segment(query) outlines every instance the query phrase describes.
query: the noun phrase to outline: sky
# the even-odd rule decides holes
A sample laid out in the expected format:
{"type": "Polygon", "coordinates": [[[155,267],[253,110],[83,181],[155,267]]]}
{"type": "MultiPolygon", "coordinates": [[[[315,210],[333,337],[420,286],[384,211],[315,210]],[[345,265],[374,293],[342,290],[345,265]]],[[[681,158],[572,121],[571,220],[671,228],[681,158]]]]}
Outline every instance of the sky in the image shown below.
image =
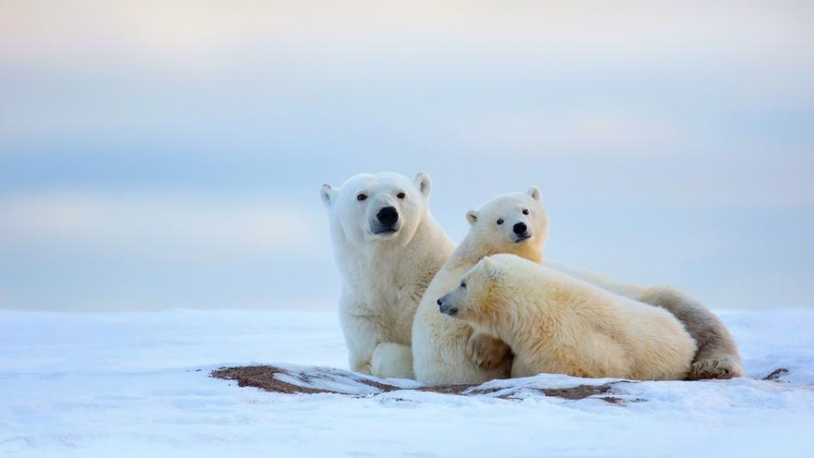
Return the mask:
{"type": "Polygon", "coordinates": [[[467,230],[464,212],[501,193],[540,186],[552,223],[545,256],[636,283],[677,285],[718,309],[814,306],[814,183],[814,3],[806,1],[622,1],[388,2],[366,1],[78,1],[0,0],[0,305],[1,309],[108,311],[179,308],[334,309],[340,286],[331,251],[326,213],[317,194],[322,183],[338,185],[358,172],[428,173],[434,180],[431,210],[453,239],[460,242],[467,230]]]}

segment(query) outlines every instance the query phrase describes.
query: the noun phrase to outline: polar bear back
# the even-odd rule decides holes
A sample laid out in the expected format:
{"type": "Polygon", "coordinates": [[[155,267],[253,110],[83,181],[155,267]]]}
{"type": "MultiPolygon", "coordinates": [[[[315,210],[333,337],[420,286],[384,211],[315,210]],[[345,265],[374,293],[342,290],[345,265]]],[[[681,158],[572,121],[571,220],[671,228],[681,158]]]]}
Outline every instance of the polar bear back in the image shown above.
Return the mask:
{"type": "Polygon", "coordinates": [[[500,306],[509,310],[501,314],[520,316],[514,320],[530,325],[521,332],[508,333],[504,330],[494,330],[496,334],[510,345],[516,354],[511,376],[527,376],[542,372],[559,373],[589,377],[619,377],[644,380],[685,379],[696,350],[696,343],[679,321],[665,310],[614,294],[550,268],[510,255],[498,255],[491,257],[506,277],[514,278],[510,288],[517,303],[500,306]]]}

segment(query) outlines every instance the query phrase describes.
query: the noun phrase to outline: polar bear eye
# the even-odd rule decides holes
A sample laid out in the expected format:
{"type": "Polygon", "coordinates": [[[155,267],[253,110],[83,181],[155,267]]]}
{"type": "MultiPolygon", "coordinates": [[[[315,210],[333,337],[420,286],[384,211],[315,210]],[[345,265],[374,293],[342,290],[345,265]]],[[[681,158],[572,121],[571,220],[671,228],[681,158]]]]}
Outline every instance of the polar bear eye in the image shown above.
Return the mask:
{"type": "Polygon", "coordinates": [[[523,209],[522,214],[527,215],[529,215],[529,210],[527,209],[523,209]]]}
{"type": "Polygon", "coordinates": [[[407,195],[403,192],[399,192],[397,195],[397,198],[400,199],[404,199],[406,196],[407,195]]]}
{"type": "Polygon", "coordinates": [[[359,201],[363,201],[367,199],[367,195],[365,194],[361,193],[357,195],[357,200],[359,201]]]}
{"type": "Polygon", "coordinates": [[[496,225],[501,225],[505,222],[504,221],[503,219],[498,219],[496,223],[498,224],[496,225]]]}
{"type": "Polygon", "coordinates": [[[466,289],[467,287],[466,283],[465,281],[461,281],[460,287],[466,289]]]}

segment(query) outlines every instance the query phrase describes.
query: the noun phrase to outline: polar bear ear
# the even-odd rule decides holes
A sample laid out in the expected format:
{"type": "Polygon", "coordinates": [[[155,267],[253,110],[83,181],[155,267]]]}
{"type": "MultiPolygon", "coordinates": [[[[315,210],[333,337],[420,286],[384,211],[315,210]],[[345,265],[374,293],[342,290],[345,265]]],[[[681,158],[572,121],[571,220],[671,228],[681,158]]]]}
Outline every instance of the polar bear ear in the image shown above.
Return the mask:
{"type": "Polygon", "coordinates": [[[466,218],[470,225],[474,225],[477,221],[478,215],[477,217],[477,212],[473,210],[469,210],[466,214],[466,218]]]}
{"type": "Polygon", "coordinates": [[[432,184],[431,178],[427,174],[420,172],[415,176],[414,182],[419,189],[421,193],[425,198],[429,198],[431,192],[432,184]]]}
{"type": "Polygon", "coordinates": [[[323,203],[326,207],[330,207],[335,201],[336,196],[338,190],[329,184],[324,184],[320,192],[320,196],[323,203]]]}
{"type": "Polygon", "coordinates": [[[497,265],[489,256],[482,258],[481,262],[484,273],[487,278],[491,280],[496,277],[497,271],[497,265]]]}
{"type": "Polygon", "coordinates": [[[527,192],[529,196],[530,196],[535,200],[537,201],[541,201],[541,194],[539,188],[535,187],[531,187],[527,192]]]}
{"type": "Polygon", "coordinates": [[[493,261],[489,256],[483,258],[481,262],[486,275],[490,279],[495,279],[498,275],[498,267],[497,263],[493,261]]]}

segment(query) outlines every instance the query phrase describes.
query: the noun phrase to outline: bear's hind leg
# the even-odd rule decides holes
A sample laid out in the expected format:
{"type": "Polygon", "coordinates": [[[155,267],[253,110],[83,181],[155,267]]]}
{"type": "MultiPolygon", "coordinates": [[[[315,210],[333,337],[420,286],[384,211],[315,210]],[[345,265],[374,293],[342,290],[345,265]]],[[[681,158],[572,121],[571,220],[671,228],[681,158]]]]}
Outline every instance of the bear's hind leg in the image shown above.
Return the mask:
{"type": "Polygon", "coordinates": [[[736,344],[729,331],[720,319],[699,301],[680,291],[669,287],[654,287],[646,291],[639,300],[645,303],[663,308],[673,314],[686,328],[689,333],[697,341],[698,348],[688,376],[688,380],[713,379],[726,379],[742,376],[744,372],[736,344]]]}

